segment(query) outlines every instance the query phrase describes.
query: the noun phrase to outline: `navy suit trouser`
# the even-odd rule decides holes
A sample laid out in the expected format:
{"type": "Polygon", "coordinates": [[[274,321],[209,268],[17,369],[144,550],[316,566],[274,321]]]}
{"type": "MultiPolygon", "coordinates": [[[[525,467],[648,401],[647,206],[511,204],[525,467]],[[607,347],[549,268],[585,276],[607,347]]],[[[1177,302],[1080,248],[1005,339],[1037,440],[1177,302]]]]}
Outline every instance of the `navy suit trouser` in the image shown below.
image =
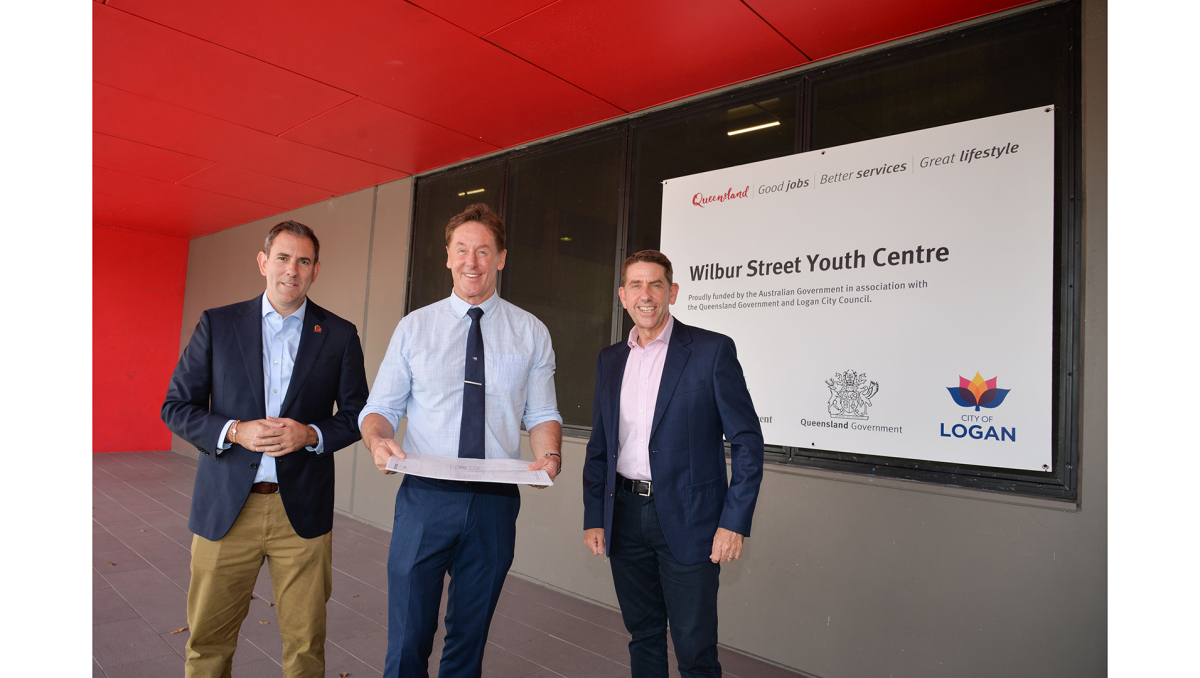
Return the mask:
{"type": "Polygon", "coordinates": [[[480,674],[489,627],[506,575],[514,556],[516,520],[521,503],[516,485],[446,481],[407,475],[398,491],[388,561],[388,645],[383,675],[389,678],[428,678],[428,662],[437,628],[443,583],[448,572],[450,579],[445,619],[446,635],[438,672],[439,678],[477,678],[480,674]]]}
{"type": "Polygon", "coordinates": [[[633,678],[668,678],[666,632],[669,624],[680,675],[684,678],[722,676],[717,647],[717,600],[720,566],[707,560],[691,565],[683,565],[673,555],[663,534],[653,496],[643,497],[628,492],[618,486],[615,497],[609,556],[616,591],[624,623],[632,638],[629,645],[633,678]]]}

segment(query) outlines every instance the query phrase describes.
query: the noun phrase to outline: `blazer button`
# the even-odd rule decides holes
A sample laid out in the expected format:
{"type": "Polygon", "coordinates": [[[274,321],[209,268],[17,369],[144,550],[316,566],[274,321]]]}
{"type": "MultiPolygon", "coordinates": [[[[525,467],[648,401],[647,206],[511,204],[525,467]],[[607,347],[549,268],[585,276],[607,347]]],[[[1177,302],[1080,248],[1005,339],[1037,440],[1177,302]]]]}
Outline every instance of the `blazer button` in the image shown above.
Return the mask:
{"type": "Polygon", "coordinates": [[[258,468],[258,464],[256,463],[251,463],[250,466],[252,469],[256,469],[258,468]]]}

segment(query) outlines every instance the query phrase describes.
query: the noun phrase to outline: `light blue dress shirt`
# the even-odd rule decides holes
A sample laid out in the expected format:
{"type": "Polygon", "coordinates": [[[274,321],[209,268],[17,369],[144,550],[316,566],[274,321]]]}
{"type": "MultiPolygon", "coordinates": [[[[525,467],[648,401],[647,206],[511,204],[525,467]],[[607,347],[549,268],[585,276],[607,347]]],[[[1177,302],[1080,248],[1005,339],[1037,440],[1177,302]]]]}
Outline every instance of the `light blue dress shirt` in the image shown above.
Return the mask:
{"type": "MultiPolygon", "coordinates": [[[[262,297],[263,369],[267,417],[279,417],[282,402],[289,388],[307,306],[306,298],[298,310],[285,318],[273,309],[265,293],[262,297]]],[[[278,482],[275,458],[264,453],[258,467],[254,482],[278,482]]],[[[219,451],[230,448],[232,443],[227,442],[228,429],[234,420],[230,420],[223,429],[218,446],[219,451]]],[[[318,427],[313,426],[318,436],[318,445],[304,448],[317,453],[323,453],[323,437],[318,427]]]]}
{"type": "MultiPolygon", "coordinates": [[[[407,415],[408,423],[402,447],[406,451],[457,458],[461,424],[467,334],[472,321],[466,314],[471,306],[453,293],[448,298],[414,311],[402,319],[396,328],[365,407],[359,417],[359,425],[371,412],[384,416],[396,431],[401,418],[407,415]]],[[[555,360],[548,329],[535,316],[493,295],[478,306],[484,311],[480,324],[484,345],[485,375],[485,459],[520,459],[520,423],[528,430],[546,421],[562,421],[557,408],[554,380],[555,360]]]]}

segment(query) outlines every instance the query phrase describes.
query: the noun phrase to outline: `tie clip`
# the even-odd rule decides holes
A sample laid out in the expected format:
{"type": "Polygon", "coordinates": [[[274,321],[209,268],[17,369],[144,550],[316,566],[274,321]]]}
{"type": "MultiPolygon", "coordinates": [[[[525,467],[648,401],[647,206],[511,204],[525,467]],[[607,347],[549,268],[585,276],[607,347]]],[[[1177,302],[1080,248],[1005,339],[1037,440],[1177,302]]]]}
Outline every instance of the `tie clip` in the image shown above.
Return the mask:
{"type": "Polygon", "coordinates": [[[483,384],[478,382],[468,381],[470,380],[464,380],[465,383],[468,384],[483,386],[483,384]]]}

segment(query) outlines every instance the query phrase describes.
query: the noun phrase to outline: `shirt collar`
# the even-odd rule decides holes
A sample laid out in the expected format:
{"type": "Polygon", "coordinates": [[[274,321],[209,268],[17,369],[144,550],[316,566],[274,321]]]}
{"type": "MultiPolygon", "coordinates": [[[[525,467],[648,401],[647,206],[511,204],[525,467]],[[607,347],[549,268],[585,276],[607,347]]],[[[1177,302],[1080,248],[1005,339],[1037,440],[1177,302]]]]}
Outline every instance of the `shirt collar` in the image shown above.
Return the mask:
{"type": "MultiPolygon", "coordinates": [[[[668,344],[673,330],[674,319],[673,315],[669,315],[668,320],[662,331],[657,338],[648,343],[646,349],[655,343],[661,342],[665,345],[668,344]]],[[[628,344],[631,349],[638,349],[642,348],[638,345],[638,327],[635,325],[631,330],[629,335],[628,344]]]]}
{"type": "MultiPolygon", "coordinates": [[[[472,305],[460,298],[453,290],[449,298],[451,307],[456,317],[460,318],[464,317],[472,305]]],[[[497,307],[499,298],[498,291],[495,291],[488,299],[478,305],[484,312],[485,317],[490,317],[493,310],[497,307]]]]}
{"type": "MultiPolygon", "coordinates": [[[[262,303],[262,307],[261,314],[264,319],[277,313],[271,304],[265,292],[261,297],[262,303]]],[[[289,318],[296,317],[302,325],[304,320],[307,306],[307,298],[305,298],[300,307],[292,314],[283,319],[285,321],[289,318]]]]}

